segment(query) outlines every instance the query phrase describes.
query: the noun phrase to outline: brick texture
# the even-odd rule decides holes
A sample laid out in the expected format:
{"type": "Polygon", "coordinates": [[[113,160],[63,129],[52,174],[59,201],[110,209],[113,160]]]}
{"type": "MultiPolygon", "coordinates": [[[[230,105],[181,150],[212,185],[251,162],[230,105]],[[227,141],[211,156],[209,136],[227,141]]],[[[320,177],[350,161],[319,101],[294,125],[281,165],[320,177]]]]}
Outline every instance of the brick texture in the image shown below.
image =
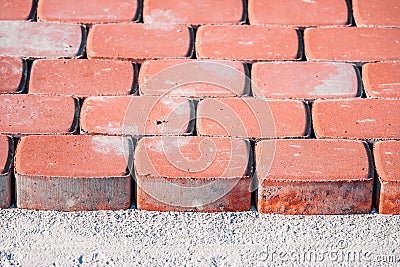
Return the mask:
{"type": "Polygon", "coordinates": [[[362,72],[363,70],[363,82],[365,91],[368,97],[377,98],[400,98],[400,62],[394,63],[371,63],[363,65],[362,72]]]}
{"type": "Polygon", "coordinates": [[[19,135],[20,134],[55,134],[72,133],[76,131],[77,125],[75,114],[78,108],[78,102],[71,97],[63,96],[56,96],[50,97],[46,96],[19,94],[21,95],[17,95],[0,95],[0,132],[2,133],[19,135]]]}
{"type": "Polygon", "coordinates": [[[379,179],[379,194],[377,206],[380,213],[387,214],[400,214],[400,141],[385,141],[375,143],[374,148],[374,155],[376,168],[379,179]]]}
{"type": "Polygon", "coordinates": [[[79,57],[83,54],[84,40],[84,31],[82,27],[77,25],[54,23],[48,23],[21,21],[0,21],[0,36],[3,36],[0,40],[0,56],[16,56],[28,58],[66,58],[79,57]]]}
{"type": "Polygon", "coordinates": [[[83,132],[94,134],[123,135],[132,135],[136,136],[149,135],[187,135],[193,133],[194,113],[194,106],[192,101],[184,98],[154,97],[150,96],[116,96],[112,97],[93,97],[86,99],[82,107],[81,116],[81,127],[83,132]]]}
{"type": "Polygon", "coordinates": [[[82,97],[101,95],[127,95],[132,92],[136,92],[137,80],[137,70],[136,66],[129,62],[120,61],[98,60],[74,59],[76,60],[38,60],[34,61],[30,76],[29,93],[34,94],[63,95],[72,95],[82,97]]]}
{"type": "Polygon", "coordinates": [[[306,29],[304,33],[305,52],[308,59],[314,61],[329,61],[352,62],[358,63],[380,61],[389,61],[400,60],[400,29],[396,28],[385,29],[379,28],[358,28],[353,27],[349,28],[322,28],[306,29]]]}
{"type": "Polygon", "coordinates": [[[259,212],[266,213],[299,214],[337,214],[370,213],[372,206],[372,196],[373,178],[370,166],[372,160],[366,143],[356,141],[334,140],[266,140],[256,144],[256,171],[259,182],[257,206],[259,212]]]}
{"type": "Polygon", "coordinates": [[[308,1],[288,0],[283,1],[279,0],[271,0],[265,1],[253,0],[249,0],[248,8],[250,24],[274,25],[281,26],[302,27],[319,26],[348,25],[350,20],[346,0],[312,0],[308,1]]]}
{"type": "Polygon", "coordinates": [[[197,115],[197,134],[204,136],[228,136],[255,139],[295,137],[305,137],[309,134],[310,126],[310,122],[308,110],[303,102],[294,100],[276,101],[251,98],[222,98],[218,99],[205,99],[198,104],[197,115]]]}
{"type": "Polygon", "coordinates": [[[30,19],[34,16],[32,16],[33,11],[32,13],[33,0],[2,0],[0,4],[0,20],[25,20],[30,19]]]}
{"type": "Polygon", "coordinates": [[[160,96],[164,95],[188,97],[223,97],[249,95],[249,81],[246,75],[248,71],[247,67],[244,63],[237,61],[207,60],[183,59],[172,59],[170,60],[147,60],[141,66],[141,70],[139,78],[139,86],[141,95],[155,95],[160,96]]]}
{"type": "Polygon", "coordinates": [[[93,1],[91,0],[71,0],[67,1],[49,0],[40,0],[38,7],[38,20],[43,21],[70,22],[92,24],[90,23],[124,22],[135,21],[139,19],[138,4],[138,0],[112,0],[114,1],[102,0],[93,1]]]}
{"type": "Polygon", "coordinates": [[[155,23],[178,24],[200,25],[205,24],[239,24],[245,22],[246,18],[246,14],[244,10],[243,0],[224,0],[220,1],[208,0],[198,1],[182,0],[178,1],[172,0],[166,0],[162,1],[154,0],[145,0],[143,8],[143,17],[144,23],[155,23]]]}
{"type": "Polygon", "coordinates": [[[357,25],[363,27],[400,27],[400,2],[397,0],[372,0],[368,1],[358,0],[352,0],[353,12],[355,20],[357,25]]]}
{"type": "Polygon", "coordinates": [[[315,62],[281,62],[277,63],[259,62],[252,65],[252,88],[254,96],[263,96],[269,98],[289,98],[306,99],[329,98],[346,98],[359,96],[361,92],[358,80],[357,72],[354,66],[350,64],[315,62]]]}
{"type": "Polygon", "coordinates": [[[316,136],[322,138],[338,138],[361,139],[400,139],[400,118],[399,114],[400,106],[400,100],[368,99],[351,99],[349,100],[317,100],[313,105],[312,111],[313,123],[316,136]]]}
{"type": "Polygon", "coordinates": [[[12,139],[4,135],[0,135],[0,164],[1,168],[0,177],[0,208],[7,208],[11,205],[12,192],[11,169],[12,160],[13,152],[13,144],[12,139]]]}
{"type": "Polygon", "coordinates": [[[193,42],[192,29],[183,25],[155,24],[134,24],[136,23],[124,24],[112,24],[94,25],[90,31],[88,36],[87,47],[87,54],[88,58],[97,59],[129,59],[139,61],[145,59],[170,58],[182,58],[191,57],[193,50],[193,42]]]}
{"type": "Polygon", "coordinates": [[[199,28],[197,32],[196,41],[196,49],[197,57],[203,59],[228,59],[249,61],[250,62],[260,60],[295,60],[301,58],[301,51],[299,48],[299,36],[295,29],[267,27],[261,26],[249,25],[219,26],[207,25],[199,28]]]}
{"type": "Polygon", "coordinates": [[[222,138],[197,137],[154,137],[144,138],[139,141],[135,155],[135,170],[137,182],[137,205],[138,209],[165,211],[201,211],[205,212],[216,211],[244,211],[250,209],[250,195],[249,188],[251,180],[249,176],[248,164],[250,152],[250,147],[248,141],[238,139],[222,138]]]}
{"type": "Polygon", "coordinates": [[[12,57],[0,57],[0,93],[14,93],[19,92],[23,90],[25,85],[27,73],[26,62],[18,58],[12,57]]]}
{"type": "Polygon", "coordinates": [[[67,136],[61,135],[57,136],[28,136],[21,139],[17,148],[15,162],[16,189],[18,197],[17,202],[17,207],[21,208],[70,211],[83,210],[114,209],[125,209],[129,207],[131,202],[131,177],[129,173],[133,150],[132,140],[128,138],[100,136],[73,135],[67,136]]]}

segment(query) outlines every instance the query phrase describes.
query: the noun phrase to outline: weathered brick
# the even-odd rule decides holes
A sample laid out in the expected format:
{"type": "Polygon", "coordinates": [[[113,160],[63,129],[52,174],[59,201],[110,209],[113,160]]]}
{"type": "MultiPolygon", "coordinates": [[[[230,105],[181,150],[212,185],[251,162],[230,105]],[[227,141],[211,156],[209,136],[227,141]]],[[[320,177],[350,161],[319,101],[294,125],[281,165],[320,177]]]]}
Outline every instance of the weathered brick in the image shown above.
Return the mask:
{"type": "Polygon", "coordinates": [[[141,136],[144,135],[187,135],[193,133],[194,115],[194,105],[192,100],[181,98],[142,96],[116,96],[112,97],[91,97],[86,99],[82,107],[81,116],[81,127],[83,132],[94,134],[125,135],[141,136]]]}
{"type": "Polygon", "coordinates": [[[149,137],[141,139],[138,143],[135,155],[135,170],[137,182],[137,205],[138,209],[165,211],[200,211],[204,212],[227,211],[244,211],[250,209],[250,174],[248,164],[250,153],[249,142],[245,140],[225,138],[212,138],[195,136],[185,137],[164,137],[149,137]]]}
{"type": "Polygon", "coordinates": [[[294,139],[290,140],[265,140],[256,144],[256,167],[257,177],[259,181],[257,207],[259,212],[266,213],[299,214],[339,214],[370,213],[372,206],[373,168],[369,166],[372,162],[368,146],[364,143],[358,141],[338,140],[294,139]]]}
{"type": "Polygon", "coordinates": [[[176,59],[169,59],[167,60],[147,60],[141,65],[141,69],[139,77],[139,86],[141,95],[155,95],[159,96],[164,95],[188,97],[223,97],[249,95],[249,81],[246,75],[248,72],[247,65],[239,61],[215,60],[176,59]]]}
{"type": "Polygon", "coordinates": [[[63,95],[72,95],[80,97],[84,97],[100,95],[127,95],[132,92],[136,92],[137,80],[137,67],[130,62],[124,61],[98,60],[74,59],[72,60],[38,60],[33,63],[30,76],[29,93],[34,94],[63,95]]]}
{"type": "Polygon", "coordinates": [[[0,57],[0,93],[12,93],[21,92],[24,88],[26,80],[27,74],[27,65],[25,61],[15,57],[0,57]]]}
{"type": "Polygon", "coordinates": [[[82,210],[125,209],[130,207],[132,194],[130,170],[132,168],[133,148],[132,140],[128,138],[101,136],[69,135],[46,136],[32,136],[22,137],[16,150],[15,168],[17,199],[17,208],[72,211],[82,210]]]}

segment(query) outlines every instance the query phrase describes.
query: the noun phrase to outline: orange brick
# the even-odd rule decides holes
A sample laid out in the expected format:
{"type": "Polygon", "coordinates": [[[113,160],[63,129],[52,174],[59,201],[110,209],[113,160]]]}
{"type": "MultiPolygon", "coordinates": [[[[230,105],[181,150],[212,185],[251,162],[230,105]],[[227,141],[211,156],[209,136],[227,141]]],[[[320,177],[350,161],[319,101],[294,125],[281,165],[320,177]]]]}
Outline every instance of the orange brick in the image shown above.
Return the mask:
{"type": "Polygon", "coordinates": [[[2,166],[0,170],[0,208],[7,208],[11,205],[12,191],[11,170],[12,164],[13,150],[14,148],[12,139],[4,135],[0,135],[0,166],[2,166]]]}
{"type": "Polygon", "coordinates": [[[306,99],[329,98],[342,98],[355,97],[361,95],[361,88],[359,85],[357,72],[354,65],[348,64],[336,63],[314,62],[259,62],[252,65],[252,87],[253,95],[270,98],[287,98],[306,99]]]}
{"type": "Polygon", "coordinates": [[[369,149],[366,143],[356,141],[338,140],[294,139],[290,140],[270,140],[262,141],[256,144],[256,171],[259,182],[257,206],[259,212],[266,213],[299,214],[339,214],[370,213],[372,205],[373,169],[369,167],[372,161],[369,149]]]}
{"type": "Polygon", "coordinates": [[[338,26],[351,24],[351,19],[347,5],[346,0],[307,0],[309,1],[287,0],[283,1],[279,0],[271,0],[265,1],[253,0],[249,0],[248,8],[250,24],[274,25],[296,27],[327,26],[337,25],[338,26]]]}
{"type": "Polygon", "coordinates": [[[155,95],[157,96],[166,95],[188,97],[223,97],[249,95],[249,82],[246,76],[248,72],[247,65],[242,62],[238,61],[206,60],[184,59],[169,59],[167,60],[147,60],[141,65],[141,69],[139,77],[139,86],[141,95],[155,95]]]}
{"type": "Polygon", "coordinates": [[[400,2],[397,0],[371,0],[367,1],[359,0],[352,0],[353,12],[356,23],[358,26],[367,27],[373,27],[377,26],[382,27],[400,27],[400,2]]]}
{"type": "Polygon", "coordinates": [[[374,155],[376,168],[379,179],[379,183],[378,190],[379,188],[378,207],[379,213],[388,214],[400,214],[400,141],[385,141],[381,142],[374,143],[374,155]]]}
{"type": "Polygon", "coordinates": [[[246,18],[246,13],[244,7],[244,1],[240,0],[226,0],[218,1],[208,0],[198,1],[182,0],[178,1],[172,0],[165,0],[161,1],[155,0],[145,0],[143,8],[143,19],[145,23],[157,23],[180,24],[198,25],[207,24],[239,24],[245,22],[246,18]]]}
{"type": "Polygon", "coordinates": [[[219,99],[206,99],[199,102],[197,110],[197,134],[204,136],[226,136],[256,139],[294,137],[308,136],[310,129],[310,120],[308,110],[303,102],[294,100],[267,100],[251,98],[221,98],[219,99]]]}
{"type": "Polygon", "coordinates": [[[196,48],[197,58],[204,59],[222,59],[243,60],[251,62],[259,60],[295,60],[301,58],[300,39],[296,30],[287,28],[270,28],[262,26],[248,25],[219,26],[215,25],[207,25],[199,28],[197,32],[196,41],[196,48]]]}
{"type": "Polygon", "coordinates": [[[371,63],[363,65],[363,78],[364,88],[366,93],[368,97],[379,98],[400,98],[400,63],[396,62],[397,63],[371,63]]]}
{"type": "Polygon", "coordinates": [[[60,135],[56,136],[29,136],[21,138],[16,150],[15,168],[17,199],[17,208],[73,211],[82,210],[125,209],[129,208],[131,201],[131,177],[129,171],[132,167],[133,149],[132,139],[128,138],[100,136],[71,135],[67,136],[60,135]]]}
{"type": "Polygon", "coordinates": [[[193,50],[193,35],[192,28],[183,25],[149,24],[122,23],[120,24],[110,24],[94,25],[89,32],[87,44],[87,52],[88,58],[97,59],[129,59],[139,61],[145,59],[172,58],[182,58],[191,57],[193,50]]]}
{"type": "Polygon", "coordinates": [[[250,149],[249,142],[245,140],[225,138],[212,138],[195,136],[185,137],[167,137],[150,137],[141,139],[138,143],[135,155],[135,170],[137,181],[137,205],[138,209],[165,211],[194,211],[211,212],[222,211],[249,211],[251,195],[249,189],[251,180],[249,166],[250,149]]]}
{"type": "Polygon", "coordinates": [[[399,114],[400,106],[400,100],[376,99],[350,99],[346,100],[318,100],[314,102],[312,109],[313,124],[316,136],[320,138],[338,138],[361,139],[396,139],[400,138],[400,118],[399,114]]]}
{"type": "Polygon", "coordinates": [[[0,35],[2,38],[0,41],[0,56],[15,56],[29,58],[70,58],[82,56],[84,48],[85,32],[84,27],[77,25],[54,23],[49,23],[22,21],[0,21],[0,35]]]}
{"type": "Polygon", "coordinates": [[[34,94],[63,95],[72,95],[80,97],[84,97],[100,95],[126,95],[136,91],[137,81],[137,70],[136,65],[126,61],[95,60],[77,59],[72,60],[38,60],[33,63],[30,76],[29,93],[34,94]]]}
{"type": "Polygon", "coordinates": [[[35,1],[31,0],[2,0],[0,4],[0,20],[25,20],[33,18],[34,12],[33,5],[35,1]]]}
{"type": "Polygon", "coordinates": [[[26,80],[27,72],[27,65],[25,61],[19,58],[11,57],[0,57],[0,93],[12,93],[21,92],[24,88],[26,80]]]}
{"type": "Polygon", "coordinates": [[[82,107],[80,124],[83,132],[93,134],[124,135],[142,136],[143,135],[187,135],[193,133],[194,115],[194,105],[192,101],[184,98],[157,97],[147,96],[115,96],[113,97],[91,97],[86,99],[82,107]]]}
{"type": "Polygon", "coordinates": [[[16,135],[23,134],[63,134],[75,132],[77,127],[77,117],[75,116],[79,106],[79,102],[71,97],[63,96],[47,96],[19,94],[14,94],[12,95],[0,95],[0,133],[12,134],[16,135]]]}
{"type": "Polygon", "coordinates": [[[107,0],[99,0],[95,1],[89,0],[70,0],[66,1],[52,0],[40,0],[38,7],[38,19],[41,21],[48,21],[67,22],[84,23],[88,24],[95,23],[118,22],[126,22],[138,20],[140,15],[140,9],[138,9],[138,0],[115,0],[111,1],[107,0]]]}
{"type": "Polygon", "coordinates": [[[360,63],[367,62],[400,60],[400,29],[396,28],[385,29],[381,28],[359,28],[351,27],[349,28],[326,28],[306,29],[304,33],[305,51],[307,58],[314,61],[330,61],[353,62],[360,63]]]}

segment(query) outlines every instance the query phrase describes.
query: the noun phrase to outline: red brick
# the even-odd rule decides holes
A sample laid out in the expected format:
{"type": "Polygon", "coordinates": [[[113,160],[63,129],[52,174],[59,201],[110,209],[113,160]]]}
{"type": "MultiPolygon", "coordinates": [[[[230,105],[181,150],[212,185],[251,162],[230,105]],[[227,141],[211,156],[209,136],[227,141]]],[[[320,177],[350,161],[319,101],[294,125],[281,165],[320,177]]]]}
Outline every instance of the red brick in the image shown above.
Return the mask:
{"type": "Polygon", "coordinates": [[[0,4],[0,20],[25,20],[29,19],[33,17],[32,15],[33,0],[2,0],[0,4]]]}
{"type": "Polygon", "coordinates": [[[111,59],[127,59],[139,61],[145,59],[172,58],[182,58],[191,57],[193,50],[193,33],[191,28],[183,25],[151,24],[139,24],[132,23],[128,24],[110,24],[94,25],[89,32],[87,44],[87,52],[88,58],[111,59]]]}
{"type": "Polygon", "coordinates": [[[364,62],[400,60],[400,29],[392,28],[358,28],[353,27],[349,28],[328,28],[306,29],[304,33],[305,51],[306,55],[309,60],[322,61],[331,61],[354,62],[360,63],[364,62]]]}
{"type": "Polygon", "coordinates": [[[11,168],[13,145],[12,139],[4,135],[0,135],[0,167],[1,165],[0,174],[0,208],[7,208],[10,206],[11,202],[12,189],[11,172],[10,168],[11,168]]]}
{"type": "Polygon", "coordinates": [[[367,144],[357,141],[337,140],[296,139],[292,140],[269,140],[256,143],[256,171],[259,182],[257,208],[259,212],[266,213],[301,214],[337,214],[370,213],[372,206],[373,171],[370,167],[371,158],[367,144]]]}
{"type": "Polygon", "coordinates": [[[219,99],[207,99],[203,100],[198,104],[197,113],[197,134],[205,136],[227,136],[249,138],[254,139],[265,138],[300,137],[309,135],[310,125],[308,110],[303,102],[294,100],[267,100],[252,98],[221,98],[219,99]]]}
{"type": "Polygon", "coordinates": [[[126,135],[140,136],[145,135],[186,135],[193,132],[194,109],[194,105],[192,101],[184,98],[157,97],[149,96],[116,96],[114,97],[91,97],[86,99],[82,107],[81,116],[81,125],[82,131],[93,134],[126,135]]]}
{"type": "Polygon", "coordinates": [[[388,214],[400,214],[400,141],[386,141],[382,142],[378,142],[374,144],[374,155],[376,168],[379,179],[379,187],[378,207],[379,213],[388,214]]]}
{"type": "Polygon", "coordinates": [[[249,0],[248,8],[250,24],[274,25],[285,26],[300,27],[342,25],[349,25],[350,21],[348,8],[345,0],[307,0],[303,1],[293,0],[287,0],[283,1],[279,0],[271,0],[265,1],[253,0],[249,0]]]}
{"type": "Polygon", "coordinates": [[[254,96],[263,96],[269,98],[289,98],[306,99],[329,98],[341,98],[354,97],[360,95],[357,73],[355,67],[350,64],[314,62],[276,62],[272,63],[266,62],[259,62],[252,65],[252,80],[253,84],[252,88],[254,96]]]}
{"type": "Polygon", "coordinates": [[[196,48],[197,58],[206,59],[224,59],[243,60],[252,62],[258,60],[295,60],[301,58],[301,51],[299,48],[299,37],[296,29],[282,28],[270,28],[262,26],[248,25],[219,26],[207,25],[199,28],[197,32],[196,43],[196,48]]]}
{"type": "Polygon", "coordinates": [[[49,23],[22,21],[0,21],[0,36],[2,37],[0,40],[0,55],[11,56],[17,56],[29,58],[63,58],[78,57],[83,54],[84,42],[84,30],[81,26],[77,25],[54,23],[49,23]]]}
{"type": "Polygon", "coordinates": [[[129,171],[132,160],[133,150],[132,140],[128,138],[101,136],[69,135],[68,136],[60,135],[56,136],[29,136],[21,138],[16,150],[15,168],[17,199],[17,208],[71,211],[82,210],[123,209],[129,208],[131,200],[131,178],[129,171]]]}
{"type": "Polygon", "coordinates": [[[371,0],[367,1],[361,0],[352,0],[353,12],[356,23],[358,26],[367,27],[373,27],[377,26],[388,27],[400,27],[400,1],[396,0],[371,0]]]}
{"type": "Polygon", "coordinates": [[[72,133],[76,131],[77,124],[75,116],[76,111],[78,108],[78,101],[66,96],[55,96],[51,97],[47,96],[19,94],[17,95],[0,95],[0,133],[13,134],[53,134],[72,133]]]}
{"type": "Polygon", "coordinates": [[[38,20],[43,21],[70,22],[91,24],[92,23],[121,22],[126,22],[138,20],[139,16],[138,7],[138,0],[115,0],[111,1],[107,0],[99,0],[95,1],[89,0],[71,0],[67,1],[51,0],[40,0],[38,7],[38,20]]]}
{"type": "Polygon", "coordinates": [[[400,98],[400,63],[371,63],[363,65],[363,78],[364,88],[366,93],[368,97],[379,98],[400,98]]]}
{"type": "Polygon", "coordinates": [[[338,138],[361,139],[393,139],[400,138],[400,118],[399,114],[400,106],[400,100],[374,99],[350,99],[346,100],[318,100],[314,102],[312,109],[313,124],[316,136],[320,138],[338,138]]]}
{"type": "Polygon", "coordinates": [[[141,65],[141,69],[139,77],[139,83],[140,93],[144,95],[165,95],[191,97],[217,97],[240,96],[249,94],[249,85],[246,79],[246,75],[248,71],[247,65],[239,61],[206,60],[184,59],[170,59],[168,60],[147,60],[141,65]]]}
{"type": "Polygon", "coordinates": [[[91,60],[80,59],[73,60],[38,60],[33,62],[30,78],[29,93],[38,94],[61,95],[72,95],[82,97],[101,95],[127,95],[132,92],[136,92],[137,76],[137,72],[136,65],[132,65],[132,63],[127,61],[91,60]]]}
{"type": "Polygon", "coordinates": [[[26,62],[19,58],[11,57],[0,57],[0,93],[13,93],[22,91],[25,85],[26,78],[27,72],[26,62]]]}
{"type": "Polygon", "coordinates": [[[151,137],[140,139],[135,154],[135,170],[137,181],[137,209],[165,211],[200,211],[205,212],[228,211],[249,211],[251,195],[249,189],[251,180],[249,174],[248,163],[250,152],[249,142],[245,140],[225,138],[212,138],[195,136],[187,137],[151,137]]]}
{"type": "Polygon", "coordinates": [[[157,23],[180,24],[198,25],[207,24],[240,24],[246,21],[246,12],[244,12],[244,5],[242,0],[224,0],[220,1],[208,0],[199,1],[183,0],[178,1],[172,0],[165,0],[161,1],[155,0],[145,0],[143,8],[143,19],[145,23],[157,23]]]}

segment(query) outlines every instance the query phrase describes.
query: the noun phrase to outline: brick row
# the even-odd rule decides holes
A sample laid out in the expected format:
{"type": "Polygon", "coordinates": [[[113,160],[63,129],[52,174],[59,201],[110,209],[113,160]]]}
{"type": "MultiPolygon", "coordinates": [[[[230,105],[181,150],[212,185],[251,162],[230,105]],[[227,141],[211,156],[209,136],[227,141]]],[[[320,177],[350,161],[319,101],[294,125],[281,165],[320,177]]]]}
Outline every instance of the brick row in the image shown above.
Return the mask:
{"type": "Polygon", "coordinates": [[[133,144],[131,139],[123,137],[73,135],[65,136],[61,135],[55,136],[38,136],[32,135],[21,138],[17,147],[15,159],[15,170],[17,201],[17,207],[31,209],[57,210],[70,211],[84,210],[125,209],[130,207],[132,195],[132,183],[130,173],[133,156],[133,144]]]}

